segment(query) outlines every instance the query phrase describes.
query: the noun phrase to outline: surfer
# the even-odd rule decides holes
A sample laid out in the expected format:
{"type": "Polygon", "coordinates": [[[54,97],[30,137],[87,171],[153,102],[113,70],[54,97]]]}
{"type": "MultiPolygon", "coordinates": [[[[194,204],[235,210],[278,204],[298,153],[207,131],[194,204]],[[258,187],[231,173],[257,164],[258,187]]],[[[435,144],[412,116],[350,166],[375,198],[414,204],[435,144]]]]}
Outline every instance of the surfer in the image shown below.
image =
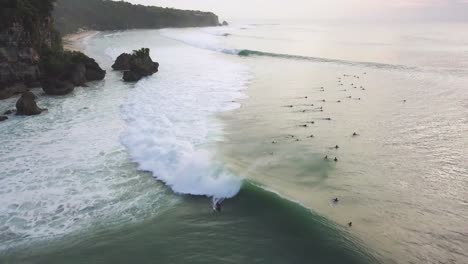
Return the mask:
{"type": "Polygon", "coordinates": [[[352,222],[349,222],[348,225],[350,227],[352,227],[352,222]]]}
{"type": "Polygon", "coordinates": [[[338,162],[338,160],[336,156],[334,159],[335,162],[338,162]]]}
{"type": "Polygon", "coordinates": [[[336,144],[335,149],[339,149],[339,146],[337,145],[336,144]]]}
{"type": "Polygon", "coordinates": [[[333,201],[334,203],[338,203],[339,201],[339,199],[338,198],[334,198],[333,201]]]}
{"type": "Polygon", "coordinates": [[[222,207],[221,204],[222,203],[224,199],[213,198],[213,210],[217,212],[221,212],[222,207]]]}
{"type": "Polygon", "coordinates": [[[324,160],[328,160],[328,156],[326,155],[324,158],[324,160]]]}
{"type": "Polygon", "coordinates": [[[218,212],[221,212],[221,203],[220,202],[216,202],[215,206],[215,210],[218,212]]]}

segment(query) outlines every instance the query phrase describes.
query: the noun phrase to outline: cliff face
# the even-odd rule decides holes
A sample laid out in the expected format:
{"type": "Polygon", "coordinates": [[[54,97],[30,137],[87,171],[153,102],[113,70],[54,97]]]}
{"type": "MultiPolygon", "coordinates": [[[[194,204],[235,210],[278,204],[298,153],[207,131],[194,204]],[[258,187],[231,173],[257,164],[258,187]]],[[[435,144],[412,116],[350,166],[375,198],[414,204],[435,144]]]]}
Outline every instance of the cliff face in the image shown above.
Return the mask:
{"type": "Polygon", "coordinates": [[[22,13],[18,11],[18,1],[10,1],[6,7],[4,3],[0,4],[3,14],[8,14],[8,17],[0,17],[2,24],[0,31],[0,99],[8,98],[16,93],[20,93],[26,91],[28,87],[39,86],[40,75],[39,64],[41,47],[46,46],[50,48],[52,44],[53,34],[53,29],[52,18],[46,15],[42,16],[37,16],[33,22],[35,27],[29,27],[27,23],[24,23],[24,18],[22,13]]]}
{"type": "Polygon", "coordinates": [[[138,28],[143,29],[150,29],[170,27],[194,27],[215,26],[219,25],[218,17],[214,14],[210,12],[206,12],[156,7],[152,6],[134,5],[127,2],[117,1],[89,0],[58,0],[54,12],[54,17],[58,30],[63,34],[75,32],[81,28],[95,30],[117,30],[134,29],[138,28]]]}

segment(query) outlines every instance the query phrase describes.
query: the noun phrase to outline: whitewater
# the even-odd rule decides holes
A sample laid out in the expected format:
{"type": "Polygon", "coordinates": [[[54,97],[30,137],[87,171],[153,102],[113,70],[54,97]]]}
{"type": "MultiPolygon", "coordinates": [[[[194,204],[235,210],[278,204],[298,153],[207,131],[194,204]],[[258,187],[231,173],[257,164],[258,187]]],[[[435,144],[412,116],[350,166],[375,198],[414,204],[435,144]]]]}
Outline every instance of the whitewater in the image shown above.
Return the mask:
{"type": "MultiPolygon", "coordinates": [[[[183,194],[202,195],[219,198],[230,198],[237,194],[241,186],[241,179],[225,168],[222,161],[216,154],[216,140],[222,140],[223,128],[221,122],[215,118],[216,113],[235,109],[240,106],[235,100],[243,97],[242,91],[246,86],[248,79],[247,69],[243,66],[229,61],[216,59],[214,54],[186,49],[180,49],[177,53],[177,65],[166,64],[161,66],[161,71],[157,76],[141,80],[130,93],[126,101],[121,108],[122,115],[126,125],[126,130],[121,138],[123,143],[127,148],[133,160],[137,163],[140,170],[151,171],[156,178],[172,188],[174,192],[183,194]]],[[[116,53],[109,52],[115,57],[116,53]]]]}
{"type": "MultiPolygon", "coordinates": [[[[0,139],[0,165],[2,169],[0,180],[0,252],[29,243],[75,234],[96,228],[101,225],[112,226],[128,222],[137,222],[168,209],[181,200],[172,193],[198,195],[216,198],[227,198],[235,196],[241,188],[242,178],[229,171],[217,154],[216,143],[223,139],[223,124],[216,118],[217,113],[235,109],[241,106],[234,101],[245,96],[242,91],[247,86],[249,75],[246,67],[211,52],[188,47],[160,37],[157,31],[139,31],[101,33],[84,40],[85,52],[96,58],[108,73],[104,81],[91,83],[90,87],[78,88],[70,95],[59,97],[42,96],[42,90],[36,89],[32,91],[39,95],[38,105],[49,109],[49,113],[34,117],[11,117],[9,121],[0,124],[4,135],[0,139]],[[153,59],[161,64],[160,72],[135,84],[125,84],[121,79],[121,73],[112,71],[110,67],[117,56],[122,52],[129,52],[142,47],[150,48],[153,59]],[[161,184],[147,174],[152,175],[166,185],[161,184]]],[[[2,101],[1,112],[14,108],[17,97],[2,101]]]]}

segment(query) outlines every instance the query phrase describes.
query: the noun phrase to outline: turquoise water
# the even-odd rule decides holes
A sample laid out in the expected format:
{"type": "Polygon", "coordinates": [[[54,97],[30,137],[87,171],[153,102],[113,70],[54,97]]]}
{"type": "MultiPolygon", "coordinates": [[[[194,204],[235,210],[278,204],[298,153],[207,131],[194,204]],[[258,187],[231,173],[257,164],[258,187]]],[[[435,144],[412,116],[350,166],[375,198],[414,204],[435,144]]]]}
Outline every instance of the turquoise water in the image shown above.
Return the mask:
{"type": "MultiPolygon", "coordinates": [[[[86,53],[96,58],[108,71],[106,79],[58,99],[40,95],[39,104],[49,109],[49,113],[36,117],[14,117],[0,126],[5,137],[1,137],[0,166],[4,172],[0,176],[0,261],[10,263],[398,263],[462,263],[466,261],[468,170],[466,161],[468,138],[466,75],[468,39],[458,33],[465,25],[448,25],[403,27],[348,25],[344,28],[333,25],[261,25],[244,24],[221,28],[144,30],[120,32],[103,32],[85,41],[86,53]],[[110,66],[117,55],[143,46],[151,48],[151,56],[161,64],[160,72],[135,84],[124,84],[110,66]],[[226,199],[221,213],[213,213],[211,206],[212,197],[226,199]],[[322,160],[325,155],[338,158],[340,162],[322,160]],[[338,205],[330,202],[335,196],[340,198],[338,205]]],[[[14,98],[0,103],[0,112],[14,107],[14,98]]]]}

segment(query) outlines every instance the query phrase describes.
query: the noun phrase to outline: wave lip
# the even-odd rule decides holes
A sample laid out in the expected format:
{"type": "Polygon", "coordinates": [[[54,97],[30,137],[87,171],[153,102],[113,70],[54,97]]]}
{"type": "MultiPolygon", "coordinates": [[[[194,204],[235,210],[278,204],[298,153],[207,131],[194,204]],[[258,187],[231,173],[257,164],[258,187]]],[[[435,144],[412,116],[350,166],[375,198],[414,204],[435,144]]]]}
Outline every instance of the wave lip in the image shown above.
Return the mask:
{"type": "Polygon", "coordinates": [[[249,56],[260,56],[284,59],[302,60],[314,62],[327,63],[332,63],[341,65],[365,67],[378,69],[414,71],[420,71],[421,69],[417,67],[402,65],[381,63],[375,62],[357,61],[328,58],[278,53],[247,49],[243,49],[227,48],[223,42],[221,36],[228,31],[220,31],[220,29],[200,30],[196,31],[194,30],[190,31],[165,29],[160,31],[161,35],[167,38],[178,41],[193,47],[199,48],[231,55],[237,55],[246,57],[249,56]]]}
{"type": "Polygon", "coordinates": [[[121,138],[121,142],[126,146],[131,157],[138,165],[139,169],[150,172],[177,193],[222,198],[230,198],[238,194],[243,180],[227,170],[216,154],[215,140],[222,138],[223,126],[214,116],[218,112],[234,109],[240,106],[232,101],[243,96],[241,90],[245,88],[247,80],[247,72],[243,66],[224,59],[215,53],[191,48],[184,45],[174,45],[166,48],[155,47],[151,50],[159,50],[158,60],[163,66],[158,74],[140,81],[130,93],[128,99],[121,107],[121,113],[127,127],[121,138]]]}
{"type": "Polygon", "coordinates": [[[274,53],[245,49],[237,51],[237,55],[242,56],[261,56],[278,58],[289,59],[304,60],[316,62],[334,63],[351,66],[363,66],[371,68],[376,68],[398,70],[416,70],[416,67],[412,67],[401,65],[389,64],[372,62],[358,61],[352,61],[326,58],[305,56],[288,54],[274,53]]]}

